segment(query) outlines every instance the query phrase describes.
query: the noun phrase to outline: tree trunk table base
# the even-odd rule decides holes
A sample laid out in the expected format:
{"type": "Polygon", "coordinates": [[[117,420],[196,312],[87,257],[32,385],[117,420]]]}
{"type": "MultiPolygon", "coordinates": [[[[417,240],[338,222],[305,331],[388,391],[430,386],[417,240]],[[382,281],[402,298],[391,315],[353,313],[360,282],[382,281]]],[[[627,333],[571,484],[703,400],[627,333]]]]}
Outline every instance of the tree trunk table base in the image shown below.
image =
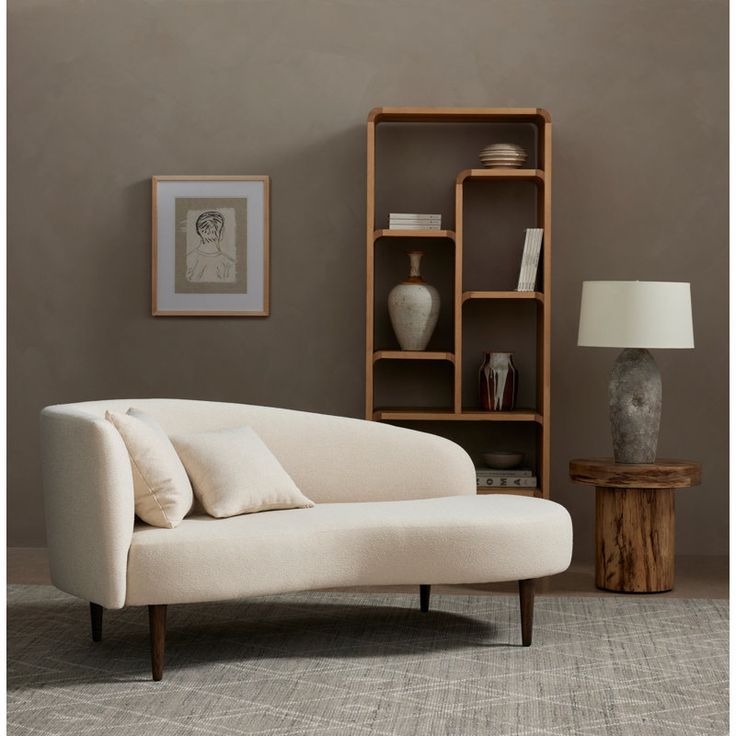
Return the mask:
{"type": "Polygon", "coordinates": [[[675,535],[674,490],[630,489],[596,487],[596,516],[595,539],[596,558],[595,583],[598,588],[620,592],[662,592],[671,590],[674,584],[675,565],[674,561],[675,535]]]}
{"type": "Polygon", "coordinates": [[[658,461],[654,464],[640,465],[618,464],[609,459],[575,460],[570,463],[570,475],[574,482],[596,486],[595,552],[596,556],[595,583],[598,588],[616,592],[639,593],[652,593],[669,591],[674,587],[675,573],[675,508],[674,489],[700,484],[700,468],[699,464],[670,461],[658,461]]]}

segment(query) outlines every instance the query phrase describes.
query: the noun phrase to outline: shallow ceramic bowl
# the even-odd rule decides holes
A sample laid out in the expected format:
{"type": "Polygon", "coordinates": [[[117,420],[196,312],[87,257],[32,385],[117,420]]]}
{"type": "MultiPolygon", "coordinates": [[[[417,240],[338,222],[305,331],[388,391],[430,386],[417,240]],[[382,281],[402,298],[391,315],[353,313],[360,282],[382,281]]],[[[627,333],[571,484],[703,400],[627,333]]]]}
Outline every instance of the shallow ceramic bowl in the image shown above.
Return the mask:
{"type": "Polygon", "coordinates": [[[516,451],[505,451],[500,450],[491,452],[483,453],[482,457],[487,466],[493,469],[509,469],[517,467],[522,461],[524,457],[523,453],[516,451]]]}

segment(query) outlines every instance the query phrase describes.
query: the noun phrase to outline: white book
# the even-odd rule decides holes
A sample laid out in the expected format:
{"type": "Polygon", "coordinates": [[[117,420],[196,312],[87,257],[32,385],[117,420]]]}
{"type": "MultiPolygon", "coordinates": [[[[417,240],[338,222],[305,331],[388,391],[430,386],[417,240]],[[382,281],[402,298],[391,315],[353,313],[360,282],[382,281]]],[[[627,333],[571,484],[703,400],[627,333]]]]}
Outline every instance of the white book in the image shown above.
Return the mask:
{"type": "Polygon", "coordinates": [[[527,229],[526,232],[522,256],[517,287],[516,291],[524,291],[528,263],[530,252],[532,235],[531,232],[532,229],[527,229]]]}
{"type": "Polygon", "coordinates": [[[442,222],[438,219],[412,219],[390,218],[389,221],[390,223],[407,224],[433,224],[438,225],[442,222]]]}
{"type": "Polygon", "coordinates": [[[526,235],[517,291],[532,291],[536,284],[536,275],[543,233],[543,229],[539,228],[527,228],[526,235]]]}
{"type": "Polygon", "coordinates": [[[412,213],[390,213],[390,218],[409,219],[417,218],[428,219],[441,219],[441,214],[434,214],[412,213]]]}
{"type": "Polygon", "coordinates": [[[436,230],[438,231],[442,228],[438,225],[433,225],[431,224],[423,225],[405,224],[399,223],[389,223],[389,230],[436,230]]]}
{"type": "Polygon", "coordinates": [[[389,220],[389,226],[394,226],[398,227],[403,226],[431,227],[441,228],[441,222],[433,222],[407,221],[403,221],[389,220]]]}
{"type": "Polygon", "coordinates": [[[535,289],[537,278],[537,274],[542,243],[542,229],[537,229],[535,235],[530,257],[527,279],[526,290],[531,291],[535,289]]]}

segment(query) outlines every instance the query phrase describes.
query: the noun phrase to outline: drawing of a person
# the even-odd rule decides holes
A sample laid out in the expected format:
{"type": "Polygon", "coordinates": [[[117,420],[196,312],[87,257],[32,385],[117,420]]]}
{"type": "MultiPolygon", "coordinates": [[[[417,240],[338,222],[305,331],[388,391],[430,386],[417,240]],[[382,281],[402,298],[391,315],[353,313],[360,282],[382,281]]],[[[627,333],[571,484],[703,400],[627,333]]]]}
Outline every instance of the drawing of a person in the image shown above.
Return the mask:
{"type": "Polygon", "coordinates": [[[200,240],[199,246],[187,254],[187,264],[186,279],[191,282],[235,282],[235,260],[221,250],[221,243],[225,225],[225,221],[221,213],[217,211],[211,210],[200,214],[196,221],[195,228],[200,240]]]}

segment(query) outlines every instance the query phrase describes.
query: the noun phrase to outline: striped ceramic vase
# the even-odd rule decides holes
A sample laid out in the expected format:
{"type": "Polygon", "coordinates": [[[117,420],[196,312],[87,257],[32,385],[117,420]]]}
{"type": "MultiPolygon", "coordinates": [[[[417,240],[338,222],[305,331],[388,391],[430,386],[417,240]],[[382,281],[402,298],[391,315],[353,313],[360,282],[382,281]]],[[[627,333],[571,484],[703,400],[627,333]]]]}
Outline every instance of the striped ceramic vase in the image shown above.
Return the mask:
{"type": "Polygon", "coordinates": [[[479,373],[479,383],[481,407],[487,411],[509,411],[515,409],[518,384],[518,372],[513,361],[512,353],[506,352],[485,352],[483,361],[479,373]]]}

